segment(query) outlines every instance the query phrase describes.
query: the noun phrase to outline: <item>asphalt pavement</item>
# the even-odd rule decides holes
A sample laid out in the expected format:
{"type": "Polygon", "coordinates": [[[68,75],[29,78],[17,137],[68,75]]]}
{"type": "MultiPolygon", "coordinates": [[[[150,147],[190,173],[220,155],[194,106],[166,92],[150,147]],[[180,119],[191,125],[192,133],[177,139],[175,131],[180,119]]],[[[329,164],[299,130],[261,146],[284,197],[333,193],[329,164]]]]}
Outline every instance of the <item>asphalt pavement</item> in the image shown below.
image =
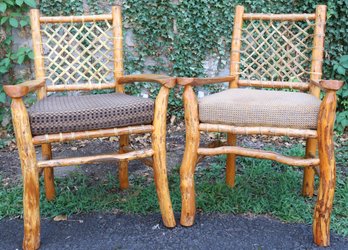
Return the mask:
{"type": "MultiPolygon", "coordinates": [[[[71,216],[65,221],[55,221],[51,219],[41,219],[41,249],[117,249],[318,249],[312,242],[312,234],[311,225],[283,223],[277,220],[262,216],[240,216],[221,214],[202,214],[197,216],[195,226],[188,228],[178,226],[173,229],[167,229],[163,225],[159,214],[147,215],[105,214],[85,214],[71,216]]],[[[0,223],[0,249],[21,249],[21,243],[23,235],[23,221],[19,219],[2,219],[0,223]]],[[[330,249],[348,249],[348,239],[336,235],[332,232],[330,249]]]]}

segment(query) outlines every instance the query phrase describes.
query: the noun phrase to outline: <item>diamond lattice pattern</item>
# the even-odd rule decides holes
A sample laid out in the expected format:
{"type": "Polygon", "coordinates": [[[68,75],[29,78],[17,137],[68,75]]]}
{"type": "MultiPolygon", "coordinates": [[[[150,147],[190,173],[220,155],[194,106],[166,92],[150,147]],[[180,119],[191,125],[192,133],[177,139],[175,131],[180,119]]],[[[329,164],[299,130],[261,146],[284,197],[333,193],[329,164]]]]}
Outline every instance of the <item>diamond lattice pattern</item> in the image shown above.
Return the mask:
{"type": "Polygon", "coordinates": [[[241,51],[241,79],[265,81],[272,81],[303,82],[308,81],[309,77],[313,36],[314,24],[308,21],[304,22],[250,20],[252,21],[245,21],[242,32],[241,51]]]}
{"type": "Polygon", "coordinates": [[[101,22],[72,23],[50,24],[42,24],[42,34],[43,50],[45,62],[45,72],[48,84],[56,85],[61,84],[100,83],[108,83],[113,82],[113,48],[112,25],[107,21],[101,22]]]}

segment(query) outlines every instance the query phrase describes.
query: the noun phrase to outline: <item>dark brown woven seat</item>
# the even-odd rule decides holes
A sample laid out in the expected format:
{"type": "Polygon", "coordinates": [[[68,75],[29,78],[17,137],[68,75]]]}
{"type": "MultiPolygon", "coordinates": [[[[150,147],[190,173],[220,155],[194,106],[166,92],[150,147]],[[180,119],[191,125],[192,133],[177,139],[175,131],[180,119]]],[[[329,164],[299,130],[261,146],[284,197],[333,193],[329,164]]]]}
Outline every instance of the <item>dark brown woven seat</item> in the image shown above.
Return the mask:
{"type": "Polygon", "coordinates": [[[139,125],[151,124],[153,120],[154,108],[154,101],[151,99],[146,99],[139,97],[131,96],[120,93],[114,93],[110,94],[102,94],[94,95],[72,96],[48,97],[34,104],[28,111],[30,119],[32,134],[37,135],[49,134],[67,132],[72,132],[112,128],[139,125]]]}

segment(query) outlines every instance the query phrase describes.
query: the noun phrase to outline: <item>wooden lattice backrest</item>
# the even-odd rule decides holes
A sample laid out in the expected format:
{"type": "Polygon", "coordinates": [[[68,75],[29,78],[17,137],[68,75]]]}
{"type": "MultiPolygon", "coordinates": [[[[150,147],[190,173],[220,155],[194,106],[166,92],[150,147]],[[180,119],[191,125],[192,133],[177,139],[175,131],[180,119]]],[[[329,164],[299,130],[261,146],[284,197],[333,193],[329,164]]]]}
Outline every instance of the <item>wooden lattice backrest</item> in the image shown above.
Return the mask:
{"type": "Polygon", "coordinates": [[[314,95],[319,96],[319,90],[308,83],[310,79],[317,80],[321,79],[324,45],[324,35],[326,12],[326,6],[321,5],[317,7],[315,14],[245,14],[243,6],[237,6],[236,11],[232,42],[231,59],[231,74],[237,74],[238,78],[230,84],[230,87],[244,86],[265,87],[272,87],[281,88],[285,87],[303,90],[310,90],[314,95]]]}
{"type": "Polygon", "coordinates": [[[45,91],[40,91],[43,96],[48,91],[85,90],[113,88],[123,92],[122,86],[116,86],[115,77],[123,75],[122,30],[122,26],[121,9],[118,5],[112,8],[112,14],[107,15],[51,17],[40,16],[38,10],[31,10],[31,21],[36,78],[45,77],[47,85],[45,91]]]}

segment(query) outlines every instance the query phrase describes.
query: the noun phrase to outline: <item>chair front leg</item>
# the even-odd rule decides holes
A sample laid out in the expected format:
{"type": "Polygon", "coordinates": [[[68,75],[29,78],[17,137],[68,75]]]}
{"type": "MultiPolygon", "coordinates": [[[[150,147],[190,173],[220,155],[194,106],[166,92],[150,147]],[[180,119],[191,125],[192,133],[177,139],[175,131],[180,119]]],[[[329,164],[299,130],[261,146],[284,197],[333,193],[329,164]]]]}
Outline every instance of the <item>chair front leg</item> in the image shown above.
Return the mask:
{"type": "Polygon", "coordinates": [[[15,98],[12,102],[11,107],[13,123],[22,170],[23,178],[23,206],[24,230],[23,249],[38,249],[40,245],[40,229],[39,192],[39,175],[36,163],[36,155],[34,146],[32,142],[32,138],[29,120],[27,111],[22,100],[15,98]]]}
{"type": "Polygon", "coordinates": [[[331,214],[334,196],[336,180],[336,171],[334,149],[333,132],[336,108],[336,93],[333,91],[328,91],[320,107],[318,127],[318,144],[320,164],[320,179],[318,195],[314,213],[313,229],[314,241],[318,246],[330,246],[330,216],[331,214]]]}
{"type": "Polygon", "coordinates": [[[166,227],[173,228],[176,224],[175,220],[171,201],[167,176],[166,155],[166,125],[167,109],[169,93],[169,89],[165,87],[162,87],[156,99],[155,105],[154,120],[153,124],[154,128],[152,135],[152,147],[154,151],[153,160],[153,165],[154,177],[159,204],[162,216],[163,222],[166,227]]]}
{"type": "MultiPolygon", "coordinates": [[[[315,172],[313,167],[305,167],[304,170],[303,182],[302,189],[302,195],[305,196],[309,197],[313,197],[314,191],[314,186],[315,172]]],[[[308,138],[306,144],[306,158],[315,158],[316,156],[317,143],[317,139],[312,138],[308,138]]]]}
{"type": "MultiPolygon", "coordinates": [[[[118,172],[119,176],[120,188],[123,190],[128,188],[129,187],[128,170],[128,160],[122,160],[120,161],[119,162],[119,167],[118,172]]],[[[129,139],[128,135],[122,135],[120,136],[119,149],[119,153],[125,153],[124,147],[127,147],[129,144],[129,139]]]]}
{"type": "Polygon", "coordinates": [[[180,185],[182,201],[182,205],[181,218],[180,223],[184,226],[192,226],[194,222],[196,209],[195,200],[194,175],[198,154],[197,152],[199,147],[200,139],[199,125],[198,106],[197,100],[194,92],[191,86],[185,86],[183,97],[185,114],[186,135],[186,139],[185,150],[182,163],[180,170],[180,185]]]}
{"type": "MultiPolygon", "coordinates": [[[[46,199],[49,201],[55,200],[56,194],[54,182],[54,168],[50,167],[46,168],[44,168],[44,179],[45,191],[46,199]]],[[[52,155],[51,144],[43,144],[42,147],[42,159],[44,160],[48,160],[52,159],[52,155]]]]}
{"type": "MultiPolygon", "coordinates": [[[[234,187],[235,183],[236,164],[236,155],[234,154],[227,154],[226,167],[226,183],[230,188],[234,187]]],[[[228,133],[227,136],[227,142],[229,146],[236,146],[236,135],[234,134],[228,133]]]]}

